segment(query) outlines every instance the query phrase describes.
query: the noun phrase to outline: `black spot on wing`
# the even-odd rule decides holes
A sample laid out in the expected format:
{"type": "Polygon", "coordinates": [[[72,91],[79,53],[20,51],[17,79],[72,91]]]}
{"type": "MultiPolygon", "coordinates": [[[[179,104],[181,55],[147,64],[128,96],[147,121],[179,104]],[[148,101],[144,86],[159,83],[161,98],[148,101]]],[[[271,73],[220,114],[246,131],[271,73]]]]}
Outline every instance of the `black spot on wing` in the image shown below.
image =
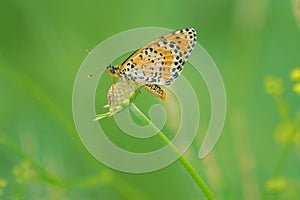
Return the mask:
{"type": "Polygon", "coordinates": [[[132,53],[121,65],[121,66],[129,60],[139,49],[138,49],[132,53]]]}

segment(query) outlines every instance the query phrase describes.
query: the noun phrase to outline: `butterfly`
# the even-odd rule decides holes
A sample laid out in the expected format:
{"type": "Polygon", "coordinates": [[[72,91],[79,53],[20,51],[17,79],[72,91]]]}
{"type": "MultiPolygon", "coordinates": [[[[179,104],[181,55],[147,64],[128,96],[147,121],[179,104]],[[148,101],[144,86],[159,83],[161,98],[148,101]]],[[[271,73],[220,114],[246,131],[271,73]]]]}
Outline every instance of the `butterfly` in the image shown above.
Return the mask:
{"type": "Polygon", "coordinates": [[[166,99],[166,94],[159,85],[166,86],[170,86],[173,82],[180,74],[184,65],[192,51],[195,45],[197,38],[196,30],[192,28],[183,28],[167,34],[145,45],[133,53],[120,65],[111,65],[107,66],[107,70],[111,76],[121,80],[131,81],[135,82],[137,87],[143,86],[145,88],[155,95],[164,100],[166,99]]]}
{"type": "Polygon", "coordinates": [[[166,94],[160,86],[170,86],[180,74],[186,61],[194,48],[197,38],[196,31],[192,28],[184,28],[172,32],[161,37],[147,44],[133,53],[120,65],[108,65],[107,70],[111,77],[114,77],[120,80],[119,82],[112,84],[107,95],[108,103],[105,107],[110,109],[108,113],[97,115],[94,121],[113,115],[129,105],[136,95],[136,89],[142,86],[163,100],[166,100],[166,94]]]}

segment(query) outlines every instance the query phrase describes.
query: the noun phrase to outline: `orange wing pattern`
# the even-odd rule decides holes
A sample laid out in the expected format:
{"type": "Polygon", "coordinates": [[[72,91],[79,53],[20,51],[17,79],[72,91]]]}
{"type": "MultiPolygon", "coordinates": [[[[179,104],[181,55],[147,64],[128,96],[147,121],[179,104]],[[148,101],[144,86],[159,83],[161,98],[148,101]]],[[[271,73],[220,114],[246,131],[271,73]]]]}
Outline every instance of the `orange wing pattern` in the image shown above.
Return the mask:
{"type": "Polygon", "coordinates": [[[138,50],[134,53],[126,60],[122,64],[120,68],[119,73],[120,77],[128,80],[132,80],[137,83],[142,85],[146,84],[171,85],[175,79],[179,76],[183,68],[184,63],[186,62],[189,56],[192,51],[197,39],[196,32],[193,28],[185,28],[170,33],[155,40],[146,45],[138,50]]]}

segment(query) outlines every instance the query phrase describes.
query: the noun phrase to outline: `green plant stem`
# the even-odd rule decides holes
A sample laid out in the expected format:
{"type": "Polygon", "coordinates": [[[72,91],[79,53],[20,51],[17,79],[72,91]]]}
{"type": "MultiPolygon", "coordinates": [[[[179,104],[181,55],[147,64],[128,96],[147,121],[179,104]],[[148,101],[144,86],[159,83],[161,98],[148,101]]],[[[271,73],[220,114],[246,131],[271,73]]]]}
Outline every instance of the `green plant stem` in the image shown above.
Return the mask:
{"type": "MultiPolygon", "coordinates": [[[[300,123],[297,123],[294,127],[292,131],[292,133],[291,137],[287,143],[284,146],[281,152],[276,165],[275,164],[275,169],[271,177],[275,177],[279,176],[283,169],[289,154],[292,148],[293,141],[298,130],[300,126],[300,123]]],[[[262,196],[262,200],[270,199],[269,198],[269,192],[266,190],[265,189],[262,196]]]]}
{"type": "Polygon", "coordinates": [[[273,175],[273,177],[279,175],[283,169],[284,165],[285,164],[289,154],[292,148],[293,142],[299,127],[299,124],[297,124],[293,129],[292,134],[289,140],[284,146],[281,153],[279,158],[275,169],[273,175]]]}
{"type": "MultiPolygon", "coordinates": [[[[300,126],[300,122],[299,119],[296,119],[295,122],[292,123],[293,125],[292,131],[290,132],[292,133],[289,139],[289,141],[285,144],[284,145],[281,153],[278,160],[277,164],[273,173],[273,177],[276,176],[278,176],[281,172],[284,166],[284,164],[292,148],[293,142],[298,130],[300,126]]],[[[282,97],[283,96],[273,96],[273,97],[275,100],[277,107],[277,109],[283,122],[286,121],[290,122],[291,120],[290,114],[287,103],[286,103],[282,97]]]]}
{"type": "MultiPolygon", "coordinates": [[[[289,154],[292,148],[294,139],[296,135],[298,130],[300,127],[300,123],[298,119],[296,119],[296,120],[293,124],[292,134],[291,135],[288,142],[284,144],[283,148],[281,152],[276,165],[275,164],[275,168],[271,177],[275,177],[279,176],[283,169],[289,154]]],[[[290,114],[289,112],[287,103],[282,99],[282,96],[273,96],[273,97],[275,100],[277,106],[277,110],[279,113],[282,120],[283,121],[291,121],[290,118],[290,114]]],[[[268,191],[265,190],[263,193],[262,200],[268,199],[268,191]]]]}
{"type": "MultiPolygon", "coordinates": [[[[124,180],[117,179],[117,178],[114,174],[107,170],[105,172],[101,167],[101,172],[97,173],[85,178],[79,178],[79,180],[69,180],[61,179],[50,174],[41,166],[37,164],[34,160],[15,145],[13,143],[6,140],[1,140],[1,133],[0,136],[0,144],[6,145],[10,150],[21,158],[30,160],[35,168],[35,169],[39,171],[39,177],[46,182],[50,184],[66,188],[72,188],[79,187],[79,188],[92,186],[97,187],[102,184],[105,185],[109,185],[113,187],[121,194],[128,199],[146,199],[145,195],[138,191],[134,187],[124,180]],[[110,181],[106,181],[101,178],[103,173],[110,177],[110,181]]],[[[10,82],[19,87],[26,92],[44,108],[48,112],[52,115],[54,120],[56,120],[57,124],[61,125],[62,127],[72,140],[79,149],[83,149],[82,153],[86,153],[87,151],[82,145],[79,139],[75,134],[76,132],[73,124],[57,104],[53,100],[49,95],[43,88],[39,87],[39,83],[33,81],[28,77],[15,70],[11,67],[0,64],[0,74],[6,76],[10,82]]],[[[87,160],[94,163],[94,159],[89,159],[87,160]]],[[[87,154],[83,154],[84,156],[87,154]]]]}
{"type": "Polygon", "coordinates": [[[197,172],[189,161],[185,158],[171,141],[166,137],[164,133],[157,128],[133,103],[130,106],[130,110],[143,122],[147,124],[156,131],[158,136],[173,152],[178,158],[181,163],[196,183],[198,186],[203,192],[207,198],[207,199],[211,200],[215,199],[214,195],[197,172]]]}

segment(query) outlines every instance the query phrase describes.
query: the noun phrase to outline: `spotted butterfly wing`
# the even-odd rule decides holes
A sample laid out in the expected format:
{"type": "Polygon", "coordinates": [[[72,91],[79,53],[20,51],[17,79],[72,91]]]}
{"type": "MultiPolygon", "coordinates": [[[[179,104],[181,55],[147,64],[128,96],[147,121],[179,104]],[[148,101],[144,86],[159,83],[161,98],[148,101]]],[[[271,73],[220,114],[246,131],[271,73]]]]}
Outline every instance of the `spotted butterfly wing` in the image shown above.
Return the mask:
{"type": "Polygon", "coordinates": [[[135,52],[127,59],[123,62],[120,68],[119,72],[120,76],[128,80],[132,80],[137,83],[142,85],[147,84],[153,84],[164,85],[168,86],[172,84],[175,79],[179,76],[183,68],[184,63],[186,62],[189,56],[192,51],[197,39],[196,32],[193,28],[185,28],[172,32],[153,41],[141,48],[135,52]]]}

